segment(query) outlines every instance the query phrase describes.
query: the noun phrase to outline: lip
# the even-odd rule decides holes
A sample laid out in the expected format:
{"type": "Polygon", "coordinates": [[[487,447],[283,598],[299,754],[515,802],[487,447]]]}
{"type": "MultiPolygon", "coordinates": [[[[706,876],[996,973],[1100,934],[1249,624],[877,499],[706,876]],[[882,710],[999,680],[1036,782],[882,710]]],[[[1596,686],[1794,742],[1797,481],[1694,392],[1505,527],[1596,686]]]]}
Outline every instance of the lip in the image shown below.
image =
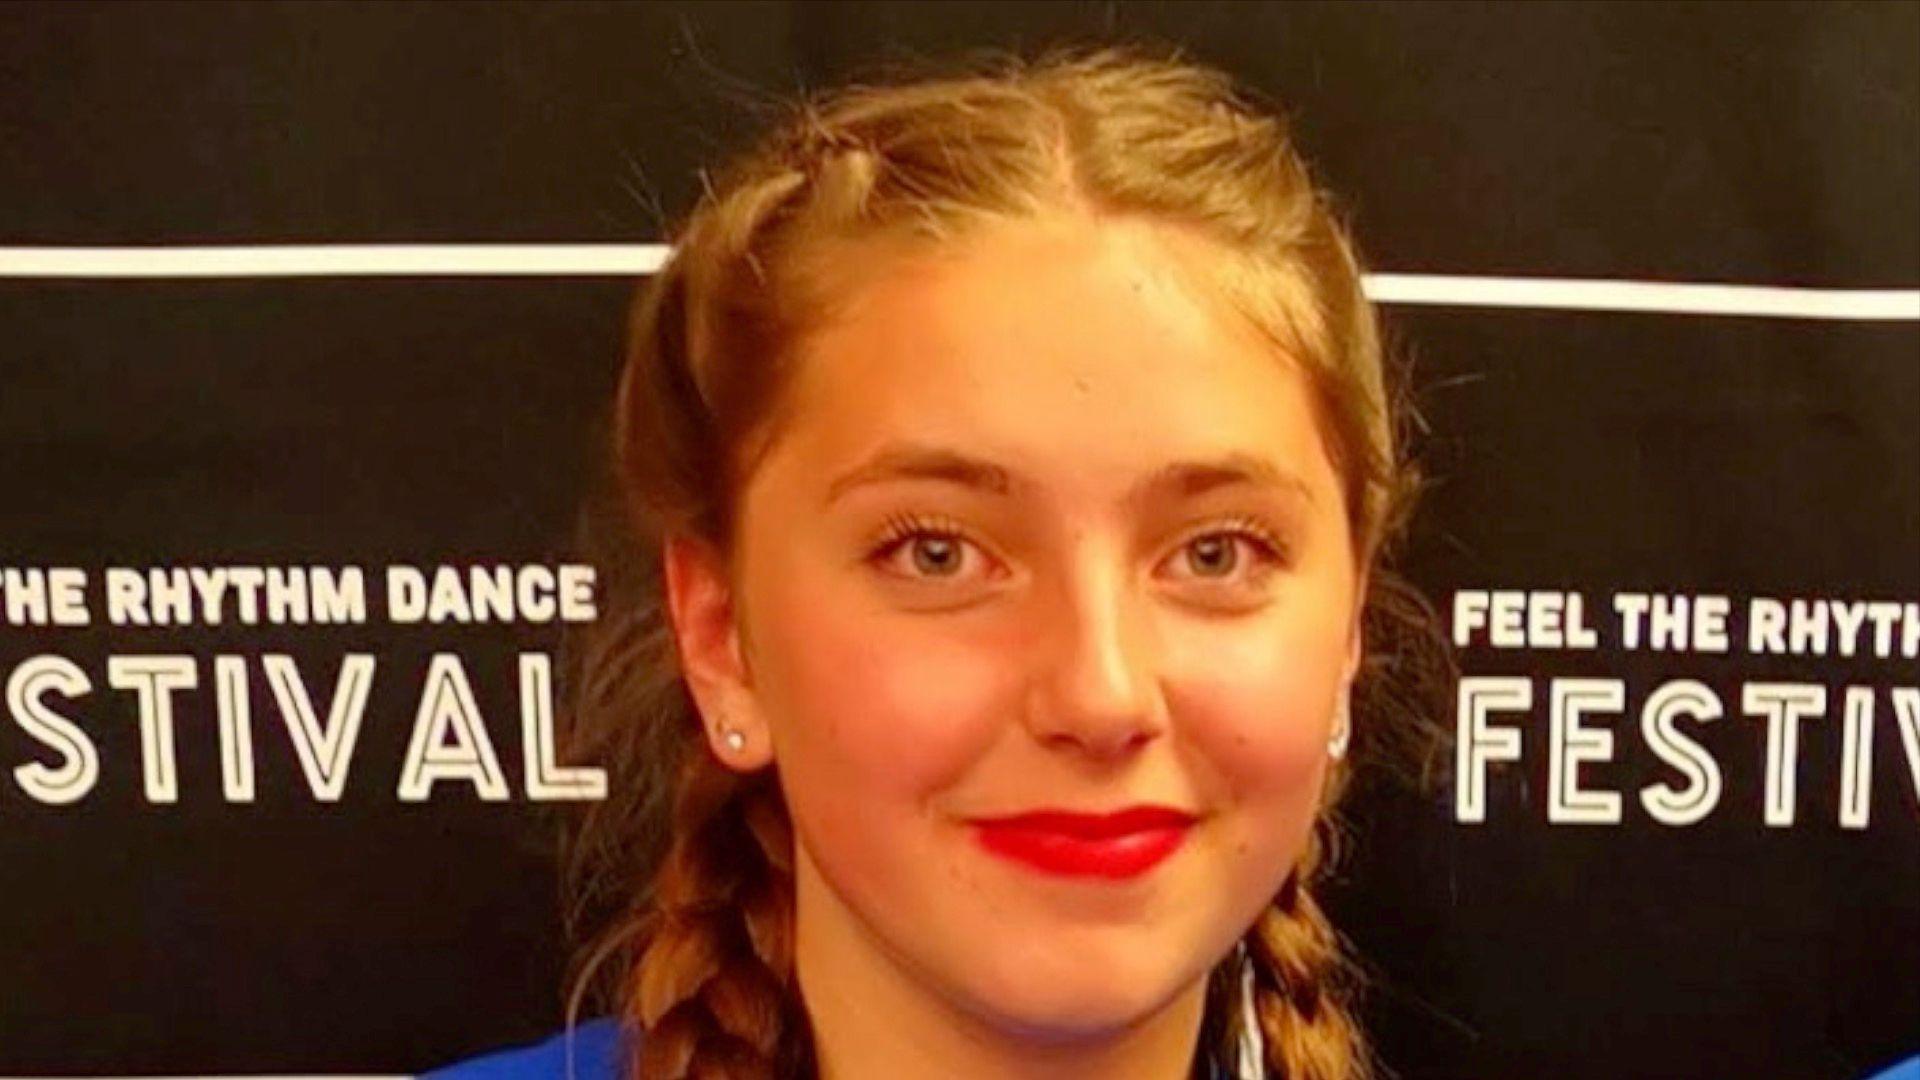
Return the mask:
{"type": "Polygon", "coordinates": [[[1195,819],[1192,814],[1165,807],[1141,806],[1101,815],[1059,810],[1044,810],[974,821],[976,837],[989,852],[1050,874],[1125,879],[1144,874],[1178,849],[1195,819]]]}

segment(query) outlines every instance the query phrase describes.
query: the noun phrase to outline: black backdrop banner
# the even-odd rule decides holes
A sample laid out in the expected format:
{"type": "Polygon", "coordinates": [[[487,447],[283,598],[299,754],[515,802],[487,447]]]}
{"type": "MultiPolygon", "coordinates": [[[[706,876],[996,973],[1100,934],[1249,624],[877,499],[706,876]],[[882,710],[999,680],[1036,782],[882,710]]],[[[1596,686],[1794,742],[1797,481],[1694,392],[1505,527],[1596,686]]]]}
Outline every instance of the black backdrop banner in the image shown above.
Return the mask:
{"type": "Polygon", "coordinates": [[[1174,42],[1286,102],[1308,155],[1351,210],[1396,342],[1416,360],[1433,478],[1405,567],[1447,615],[1464,664],[1451,783],[1434,793],[1362,788],[1352,809],[1359,840],[1329,903],[1375,971],[1367,1022],[1388,1063],[1407,1077],[1858,1077],[1920,1044],[1920,5],[708,4],[610,5],[17,5],[0,13],[0,777],[0,1075],[404,1073],[556,1029],[562,1017],[555,869],[536,811],[603,793],[604,776],[553,760],[552,653],[562,627],[595,618],[596,569],[567,546],[618,361],[625,300],[706,166],[753,130],[768,98],[830,84],[879,60],[1092,39],[1174,42]]]}

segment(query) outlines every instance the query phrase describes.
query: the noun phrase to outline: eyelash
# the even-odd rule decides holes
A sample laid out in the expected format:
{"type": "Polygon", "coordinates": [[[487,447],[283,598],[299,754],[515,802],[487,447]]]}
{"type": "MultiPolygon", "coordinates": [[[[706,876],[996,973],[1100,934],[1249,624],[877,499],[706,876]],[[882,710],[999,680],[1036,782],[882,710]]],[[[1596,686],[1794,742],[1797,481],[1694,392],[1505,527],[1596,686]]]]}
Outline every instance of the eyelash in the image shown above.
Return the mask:
{"type": "Polygon", "coordinates": [[[882,542],[897,542],[902,539],[924,532],[944,535],[957,534],[961,531],[952,523],[942,520],[938,521],[909,514],[895,514],[886,519],[883,529],[882,542]]]}
{"type": "Polygon", "coordinates": [[[1288,547],[1266,523],[1249,515],[1237,515],[1213,524],[1187,537],[1182,543],[1182,548],[1201,538],[1222,535],[1249,541],[1257,549],[1255,554],[1267,564],[1258,572],[1262,577],[1268,571],[1289,561],[1290,553],[1288,547]]]}
{"type": "Polygon", "coordinates": [[[911,514],[896,514],[886,519],[881,533],[868,553],[868,560],[878,562],[889,558],[909,540],[924,537],[948,538],[963,541],[977,548],[981,546],[967,532],[951,519],[923,517],[911,514]]]}
{"type": "MultiPolygon", "coordinates": [[[[1216,536],[1224,536],[1248,542],[1263,565],[1247,573],[1256,580],[1289,561],[1290,552],[1287,546],[1265,522],[1249,515],[1238,515],[1213,523],[1190,534],[1181,541],[1180,549],[1200,539],[1216,536]]],[[[923,517],[911,514],[897,514],[886,519],[881,532],[866,556],[871,563],[885,561],[910,540],[927,536],[961,541],[978,548],[983,547],[952,519],[923,517]]]]}

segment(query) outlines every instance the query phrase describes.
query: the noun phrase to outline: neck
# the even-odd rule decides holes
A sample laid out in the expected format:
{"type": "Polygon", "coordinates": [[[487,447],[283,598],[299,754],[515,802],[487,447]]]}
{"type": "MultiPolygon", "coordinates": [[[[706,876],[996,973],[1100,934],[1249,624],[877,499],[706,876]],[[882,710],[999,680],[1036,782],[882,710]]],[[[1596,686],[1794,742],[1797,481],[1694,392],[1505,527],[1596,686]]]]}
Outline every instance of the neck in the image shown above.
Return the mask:
{"type": "Polygon", "coordinates": [[[1094,1034],[1055,1035],[1031,1030],[1020,1032],[961,1007],[920,981],[853,915],[823,881],[801,845],[796,845],[795,963],[812,1032],[819,1080],[893,1080],[900,1076],[944,1080],[1186,1080],[1192,1075],[1205,1004],[1204,977],[1150,1016],[1094,1034]]]}

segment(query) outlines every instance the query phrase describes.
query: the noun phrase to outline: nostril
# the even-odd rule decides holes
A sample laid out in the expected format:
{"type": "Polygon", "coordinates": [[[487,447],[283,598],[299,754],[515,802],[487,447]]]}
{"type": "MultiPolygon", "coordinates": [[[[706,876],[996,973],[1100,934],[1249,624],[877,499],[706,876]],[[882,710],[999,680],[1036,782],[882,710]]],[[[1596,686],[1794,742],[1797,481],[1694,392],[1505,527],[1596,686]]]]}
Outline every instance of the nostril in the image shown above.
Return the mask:
{"type": "Polygon", "coordinates": [[[1164,728],[1156,709],[1149,707],[1131,707],[1123,710],[1047,709],[1035,720],[1036,735],[1047,745],[1102,757],[1118,756],[1133,752],[1157,738],[1164,728]]]}

